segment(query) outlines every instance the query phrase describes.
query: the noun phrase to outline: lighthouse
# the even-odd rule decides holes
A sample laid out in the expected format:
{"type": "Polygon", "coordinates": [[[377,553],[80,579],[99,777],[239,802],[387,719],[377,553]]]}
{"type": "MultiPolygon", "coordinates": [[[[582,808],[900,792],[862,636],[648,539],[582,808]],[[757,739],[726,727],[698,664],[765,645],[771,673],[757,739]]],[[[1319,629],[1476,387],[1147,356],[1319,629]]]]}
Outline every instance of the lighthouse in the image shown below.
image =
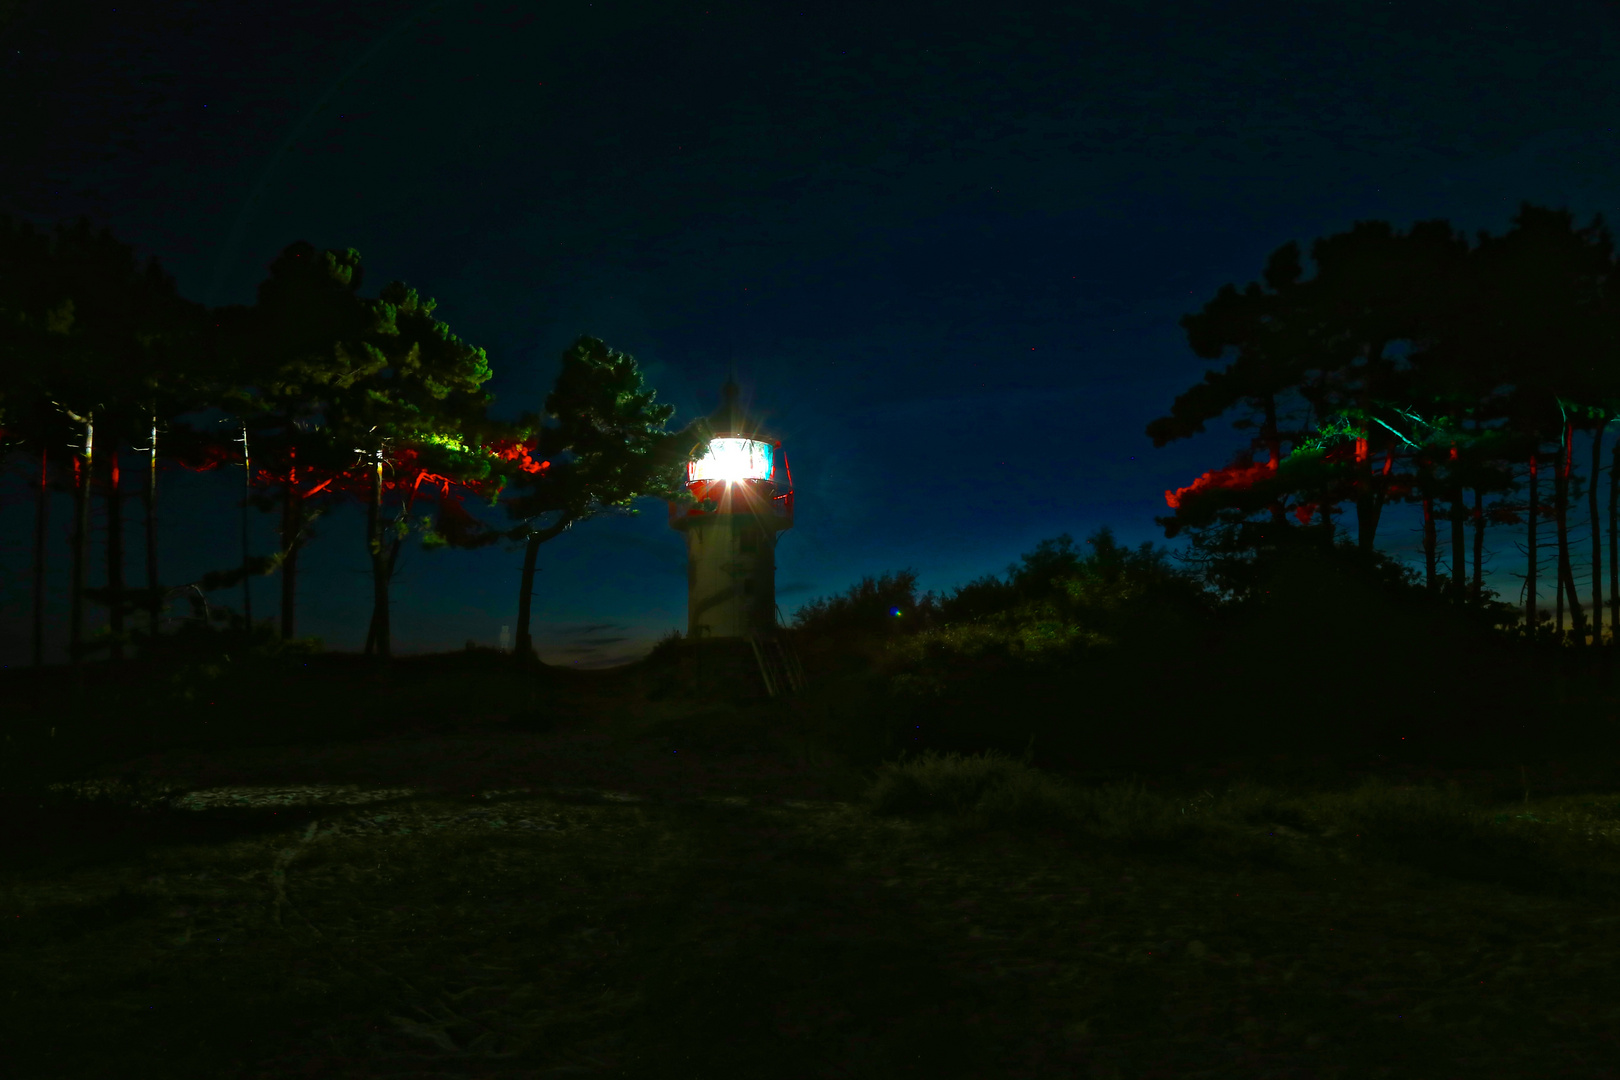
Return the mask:
{"type": "Polygon", "coordinates": [[[685,536],[688,556],[688,640],[697,641],[728,639],[752,642],[768,690],[775,695],[773,658],[781,653],[775,598],[776,545],[782,533],[793,526],[793,497],[791,475],[780,441],[771,438],[738,406],[738,386],[729,379],[721,390],[722,402],[715,412],[693,427],[698,438],[687,463],[687,488],[693,499],[692,505],[670,504],[670,525],[685,536]]]}

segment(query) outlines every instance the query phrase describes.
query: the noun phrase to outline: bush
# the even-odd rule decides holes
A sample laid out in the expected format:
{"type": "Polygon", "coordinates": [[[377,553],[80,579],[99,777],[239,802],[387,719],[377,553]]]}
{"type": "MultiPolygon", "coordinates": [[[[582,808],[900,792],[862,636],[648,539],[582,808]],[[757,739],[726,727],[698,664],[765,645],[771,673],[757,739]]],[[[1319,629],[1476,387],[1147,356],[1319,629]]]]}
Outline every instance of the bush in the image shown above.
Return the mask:
{"type": "Polygon", "coordinates": [[[865,799],[869,809],[880,816],[916,816],[936,813],[957,814],[975,813],[993,804],[999,814],[1026,817],[1037,808],[1048,817],[1062,814],[1061,796],[1052,780],[1021,762],[993,752],[969,756],[953,753],[939,754],[931,750],[919,756],[881,765],[865,799]]]}
{"type": "Polygon", "coordinates": [[[826,726],[851,748],[951,752],[1016,751],[1033,732],[1046,767],[1089,769],[1100,762],[1153,768],[1222,755],[1318,755],[1342,764],[1381,756],[1482,765],[1527,752],[1611,752],[1618,740],[1598,703],[1613,693],[1611,678],[1585,651],[1537,645],[1491,628],[1501,604],[1458,606],[1430,594],[1396,560],[1300,530],[1292,542],[1249,556],[1226,578],[1207,546],[1194,550],[1194,574],[1151,545],[1127,547],[1101,528],[1081,546],[1067,536],[1043,541],[1000,576],[981,577],[939,597],[917,597],[915,574],[903,572],[866,579],[843,595],[810,603],[796,614],[796,633],[815,699],[836,722],[826,726]],[[1595,706],[1546,711],[1547,697],[1595,706]]]}
{"type": "Polygon", "coordinates": [[[651,649],[645,659],[649,664],[656,665],[668,664],[678,657],[686,640],[685,635],[677,629],[671,629],[661,636],[651,649]]]}
{"type": "Polygon", "coordinates": [[[887,636],[916,621],[918,614],[932,608],[932,595],[919,598],[916,593],[916,571],[902,570],[875,578],[868,576],[844,592],[833,597],[819,598],[799,608],[794,615],[793,626],[802,637],[812,639],[854,636],[862,637],[887,636]]]}
{"type": "Polygon", "coordinates": [[[864,799],[869,810],[881,816],[915,816],[946,815],[972,819],[975,824],[996,828],[1060,828],[1108,841],[1132,843],[1162,837],[1184,825],[1171,801],[1134,784],[1111,784],[1098,787],[1077,787],[1019,760],[994,751],[970,755],[926,751],[919,756],[881,765],[864,799]]]}

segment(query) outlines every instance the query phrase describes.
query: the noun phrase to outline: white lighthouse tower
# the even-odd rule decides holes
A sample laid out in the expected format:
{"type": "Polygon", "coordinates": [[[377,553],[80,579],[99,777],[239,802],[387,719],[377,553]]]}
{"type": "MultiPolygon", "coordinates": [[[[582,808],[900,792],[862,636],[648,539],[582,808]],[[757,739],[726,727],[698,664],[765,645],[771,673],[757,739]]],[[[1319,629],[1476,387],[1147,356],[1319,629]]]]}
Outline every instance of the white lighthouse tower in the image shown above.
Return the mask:
{"type": "Polygon", "coordinates": [[[775,555],[778,538],[793,525],[793,496],[791,474],[780,442],[765,435],[737,404],[738,386],[728,379],[719,408],[695,428],[699,437],[687,465],[687,488],[694,501],[691,505],[670,504],[670,525],[686,537],[688,556],[688,640],[696,644],[730,642],[740,657],[752,651],[766,689],[773,697],[803,680],[796,661],[778,633],[775,594],[775,555]]]}

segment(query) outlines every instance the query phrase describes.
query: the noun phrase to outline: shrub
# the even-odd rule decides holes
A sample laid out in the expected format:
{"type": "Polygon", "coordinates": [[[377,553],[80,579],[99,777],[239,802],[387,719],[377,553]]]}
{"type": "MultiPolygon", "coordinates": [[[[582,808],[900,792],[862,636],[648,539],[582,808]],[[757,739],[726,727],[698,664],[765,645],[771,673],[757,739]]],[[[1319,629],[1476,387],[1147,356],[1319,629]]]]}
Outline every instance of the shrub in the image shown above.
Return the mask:
{"type": "Polygon", "coordinates": [[[1062,817],[1064,796],[1052,779],[1023,763],[994,752],[966,756],[954,753],[938,754],[930,749],[918,757],[882,764],[866,796],[867,806],[881,816],[918,816],[936,813],[963,814],[990,812],[1002,820],[1062,817]]]}
{"type": "Polygon", "coordinates": [[[649,652],[645,660],[655,665],[669,662],[679,655],[686,639],[684,634],[677,629],[670,629],[658,639],[649,652]]]}
{"type": "Polygon", "coordinates": [[[793,622],[795,629],[807,638],[821,638],[852,634],[862,636],[888,635],[903,625],[908,617],[914,622],[919,611],[932,606],[932,596],[918,597],[916,593],[916,571],[902,570],[875,578],[868,576],[841,594],[812,601],[795,611],[793,622]]]}
{"type": "Polygon", "coordinates": [[[1141,784],[1123,782],[1076,789],[1073,794],[1073,821],[1081,833],[1110,844],[1132,847],[1163,847],[1205,832],[1206,822],[1183,814],[1174,800],[1149,790],[1141,784]]]}

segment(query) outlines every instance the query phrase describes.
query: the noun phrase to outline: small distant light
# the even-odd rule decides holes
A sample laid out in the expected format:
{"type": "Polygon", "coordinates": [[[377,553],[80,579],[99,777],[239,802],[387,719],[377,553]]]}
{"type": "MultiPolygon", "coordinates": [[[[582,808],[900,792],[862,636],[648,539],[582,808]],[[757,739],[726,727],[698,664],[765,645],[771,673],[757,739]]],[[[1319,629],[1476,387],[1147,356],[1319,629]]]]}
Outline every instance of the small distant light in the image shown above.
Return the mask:
{"type": "Polygon", "coordinates": [[[896,607],[891,609],[891,615],[897,617],[901,616],[902,612],[900,608],[896,607]]]}

